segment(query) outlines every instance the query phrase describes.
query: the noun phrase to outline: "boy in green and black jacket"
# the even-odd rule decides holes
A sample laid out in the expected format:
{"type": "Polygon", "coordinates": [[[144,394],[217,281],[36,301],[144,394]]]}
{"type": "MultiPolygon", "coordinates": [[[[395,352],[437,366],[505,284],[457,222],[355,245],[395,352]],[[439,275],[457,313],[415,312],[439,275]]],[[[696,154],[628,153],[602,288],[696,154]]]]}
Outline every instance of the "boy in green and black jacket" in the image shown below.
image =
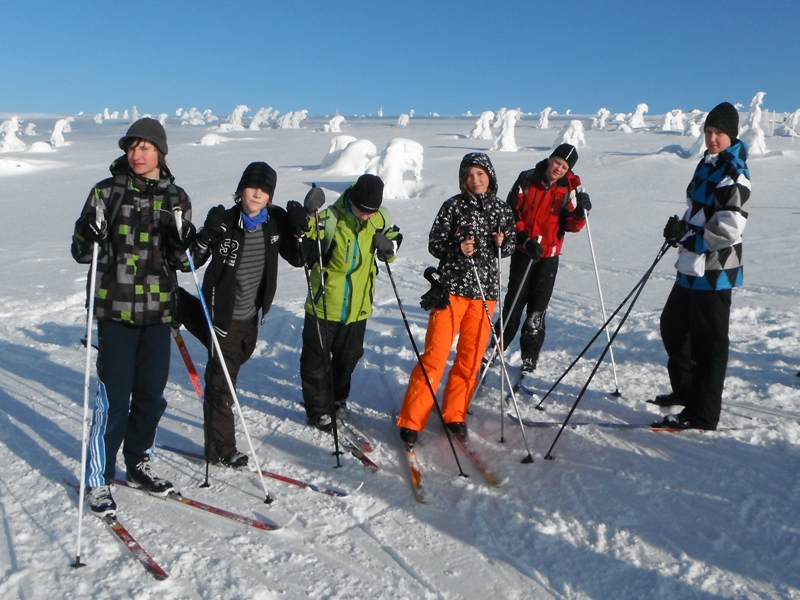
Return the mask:
{"type": "Polygon", "coordinates": [[[372,312],[376,276],[378,272],[375,254],[382,260],[393,261],[402,238],[398,228],[392,224],[388,211],[382,207],[383,183],[379,177],[367,174],[362,176],[338,198],[334,204],[319,214],[319,230],[313,227],[314,219],[310,220],[310,230],[304,243],[309,264],[313,297],[307,299],[301,359],[301,374],[304,402],[309,424],[327,432],[332,428],[332,423],[325,364],[330,363],[333,382],[333,399],[337,415],[343,416],[350,390],[352,373],[362,356],[366,323],[372,312]],[[322,276],[316,250],[318,237],[322,247],[324,279],[324,303],[321,292],[322,276]],[[321,347],[317,325],[317,318],[327,352],[321,347]]]}

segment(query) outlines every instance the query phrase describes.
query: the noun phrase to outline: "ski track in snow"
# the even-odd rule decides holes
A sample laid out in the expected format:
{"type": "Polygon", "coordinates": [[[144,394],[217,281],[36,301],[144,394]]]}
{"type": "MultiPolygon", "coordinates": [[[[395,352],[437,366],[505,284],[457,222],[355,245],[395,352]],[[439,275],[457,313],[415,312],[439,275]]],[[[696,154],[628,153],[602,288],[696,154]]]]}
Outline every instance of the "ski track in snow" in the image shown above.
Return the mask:
{"type": "MultiPolygon", "coordinates": [[[[72,224],[91,185],[104,176],[126,123],[91,124],[89,117],[77,117],[67,146],[50,157],[48,168],[0,178],[0,276],[4,282],[0,312],[0,552],[0,598],[424,598],[428,599],[493,598],[800,598],[800,433],[797,281],[794,269],[798,213],[793,201],[800,156],[788,140],[768,138],[779,153],[750,159],[754,206],[745,235],[745,287],[734,292],[729,365],[720,431],[672,434],[584,427],[565,430],[548,461],[543,459],[558,429],[526,429],[535,463],[520,464],[526,453],[519,427],[507,419],[501,433],[498,371],[493,370],[472,406],[469,427],[481,454],[495,471],[511,479],[501,488],[490,488],[462,454],[458,455],[467,478],[461,478],[434,412],[418,449],[431,504],[416,503],[390,415],[400,404],[415,359],[386,272],[382,269],[362,362],[356,370],[350,404],[382,445],[373,455],[381,470],[372,474],[347,454],[337,469],[330,436],[305,427],[298,372],[305,282],[301,272],[282,265],[276,302],[261,331],[257,350],[239,377],[240,402],[263,468],[314,483],[359,492],[337,499],[266,478],[275,505],[266,506],[258,477],[211,468],[211,487],[201,489],[205,466],[161,450],[155,466],[187,496],[253,517],[294,523],[276,533],[259,531],[121,488],[116,491],[120,520],[170,576],[155,582],[93,516],[83,519],[82,569],[69,568],[76,554],[77,496],[63,481],[76,480],[80,462],[85,324],[85,267],[73,264],[68,249],[72,224]],[[55,195],[49,218],[32,220],[21,198],[49,190],[55,195]]],[[[609,315],[655,259],[665,218],[682,211],[683,193],[696,161],[657,152],[670,142],[689,144],[689,138],[653,133],[589,132],[577,169],[593,199],[592,230],[609,315]]],[[[198,225],[212,204],[227,203],[243,168],[249,161],[265,159],[278,169],[277,204],[303,196],[311,180],[326,188],[328,203],[348,184],[344,177],[321,181],[315,169],[331,141],[310,118],[306,130],[233,133],[226,147],[198,147],[199,128],[169,126],[171,169],[192,197],[198,225]]],[[[674,279],[674,253],[668,253],[656,268],[613,346],[622,397],[613,398],[614,380],[608,356],[572,416],[575,421],[651,422],[668,413],[643,401],[669,388],[658,328],[659,314],[674,279]]],[[[426,234],[441,202],[454,193],[459,159],[482,143],[450,133],[470,130],[472,119],[413,119],[402,133],[426,147],[422,192],[410,200],[385,202],[406,236],[392,271],[419,348],[423,348],[427,316],[417,304],[427,285],[420,275],[429,263],[426,234]]],[[[548,320],[548,336],[537,373],[537,389],[547,391],[602,323],[586,233],[568,236],[548,320]]],[[[179,356],[174,352],[159,443],[201,450],[202,410],[179,356]]],[[[517,173],[546,156],[556,130],[537,130],[526,119],[517,125],[518,153],[491,152],[504,194],[517,173]]],[[[600,354],[604,334],[545,402],[546,412],[532,411],[530,398],[520,393],[519,402],[539,420],[563,420],[600,354]]],[[[352,119],[349,132],[382,148],[398,132],[385,119],[352,119]]],[[[201,375],[206,361],[201,345],[184,336],[201,375]]],[[[520,365],[516,342],[508,359],[512,370],[520,365]]],[[[192,281],[181,275],[182,285],[195,292],[192,281]]],[[[239,450],[248,451],[240,429],[239,450]]]]}

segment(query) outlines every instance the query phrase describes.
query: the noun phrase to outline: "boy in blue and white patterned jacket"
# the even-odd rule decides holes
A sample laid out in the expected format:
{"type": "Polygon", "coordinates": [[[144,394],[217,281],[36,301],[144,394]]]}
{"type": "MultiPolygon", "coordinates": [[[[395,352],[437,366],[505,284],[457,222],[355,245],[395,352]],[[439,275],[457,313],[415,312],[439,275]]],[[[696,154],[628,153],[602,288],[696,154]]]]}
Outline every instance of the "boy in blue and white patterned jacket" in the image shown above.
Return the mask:
{"type": "Polygon", "coordinates": [[[673,393],[659,396],[653,402],[662,406],[681,405],[685,408],[677,415],[670,415],[654,426],[685,429],[690,428],[715,430],[719,420],[729,344],[728,331],[732,290],[743,283],[742,235],[747,221],[751,188],[749,171],[746,162],[748,151],[746,144],[738,139],[738,111],[730,103],[722,102],[709,113],[703,126],[707,150],[697,167],[687,190],[687,209],[683,217],[671,216],[664,230],[665,241],[679,248],[676,281],[661,315],[661,335],[668,357],[668,370],[673,393]]]}

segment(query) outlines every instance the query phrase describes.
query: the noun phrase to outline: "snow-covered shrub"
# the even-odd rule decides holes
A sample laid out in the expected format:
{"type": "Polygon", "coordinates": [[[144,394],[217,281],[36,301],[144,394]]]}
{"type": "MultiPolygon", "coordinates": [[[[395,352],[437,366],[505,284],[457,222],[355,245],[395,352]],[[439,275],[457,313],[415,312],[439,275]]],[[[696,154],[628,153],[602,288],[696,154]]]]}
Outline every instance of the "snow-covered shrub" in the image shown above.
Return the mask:
{"type": "Polygon", "coordinates": [[[405,173],[413,173],[415,188],[419,189],[422,180],[421,173],[423,166],[423,146],[416,141],[404,138],[394,138],[389,143],[384,151],[370,160],[366,166],[365,172],[379,176],[384,182],[383,198],[398,199],[408,199],[409,196],[405,179],[405,173]]]}

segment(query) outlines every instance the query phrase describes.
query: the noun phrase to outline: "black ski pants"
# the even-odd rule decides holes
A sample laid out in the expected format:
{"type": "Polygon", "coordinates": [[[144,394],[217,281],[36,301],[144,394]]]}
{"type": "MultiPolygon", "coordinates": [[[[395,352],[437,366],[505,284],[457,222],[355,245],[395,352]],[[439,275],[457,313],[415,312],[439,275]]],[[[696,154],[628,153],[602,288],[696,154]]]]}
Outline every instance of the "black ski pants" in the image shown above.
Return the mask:
{"type": "Polygon", "coordinates": [[[317,327],[317,317],[306,312],[302,337],[303,345],[300,361],[300,368],[305,409],[308,419],[315,420],[324,414],[330,414],[329,384],[326,374],[326,364],[330,361],[332,376],[334,403],[340,406],[345,404],[350,392],[352,374],[364,352],[364,339],[367,320],[362,320],[347,324],[319,319],[319,333],[317,327]],[[328,347],[324,349],[320,343],[321,332],[322,342],[328,347]]]}
{"type": "MultiPolygon", "coordinates": [[[[179,312],[181,323],[187,330],[207,347],[209,354],[205,375],[205,384],[203,412],[204,417],[205,453],[207,459],[214,464],[227,457],[236,450],[235,429],[235,420],[233,412],[233,398],[212,341],[207,319],[200,299],[179,287],[179,312]]],[[[236,385],[238,374],[242,365],[251,357],[257,343],[258,329],[258,313],[251,318],[239,321],[232,321],[226,336],[218,336],[220,347],[233,384],[236,385]]]]}
{"type": "MultiPolygon", "coordinates": [[[[235,424],[233,409],[234,401],[218,356],[213,346],[209,350],[209,357],[205,373],[205,400],[203,408],[206,458],[214,464],[236,451],[235,424]]],[[[218,336],[218,340],[226,366],[232,382],[235,387],[241,366],[251,357],[256,346],[258,335],[258,313],[249,319],[231,322],[228,333],[225,337],[218,336]]]]}
{"type": "Polygon", "coordinates": [[[674,285],[661,314],[660,328],[663,343],[668,356],[667,366],[672,390],[686,401],[686,408],[680,413],[700,428],[715,429],[720,417],[723,388],[728,359],[729,341],[729,320],[732,290],[712,291],[698,291],[674,285]]]}
{"type": "MultiPolygon", "coordinates": [[[[536,365],[546,334],[545,314],[552,295],[559,264],[559,256],[538,259],[532,261],[524,252],[516,251],[511,255],[508,286],[503,305],[503,316],[504,332],[502,336],[502,342],[504,350],[512,342],[519,328],[521,318],[524,310],[526,315],[520,338],[520,350],[523,359],[532,359],[536,365]],[[530,270],[527,277],[524,276],[530,263],[530,270]],[[513,301],[518,294],[517,303],[513,301]]],[[[495,323],[495,333],[500,337],[500,320],[495,323]]]]}

